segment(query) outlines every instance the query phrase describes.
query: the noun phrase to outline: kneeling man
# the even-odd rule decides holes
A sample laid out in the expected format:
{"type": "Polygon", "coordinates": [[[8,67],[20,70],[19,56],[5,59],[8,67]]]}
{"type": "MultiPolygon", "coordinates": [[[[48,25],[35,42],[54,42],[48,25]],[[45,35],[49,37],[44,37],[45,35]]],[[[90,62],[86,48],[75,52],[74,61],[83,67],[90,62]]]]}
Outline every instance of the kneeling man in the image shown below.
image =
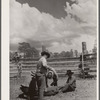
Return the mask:
{"type": "Polygon", "coordinates": [[[52,71],[48,71],[47,75],[46,76],[46,85],[48,88],[48,79],[53,79],[53,82],[49,85],[54,86],[58,86],[58,75],[55,70],[56,69],[52,68],[52,71]]]}

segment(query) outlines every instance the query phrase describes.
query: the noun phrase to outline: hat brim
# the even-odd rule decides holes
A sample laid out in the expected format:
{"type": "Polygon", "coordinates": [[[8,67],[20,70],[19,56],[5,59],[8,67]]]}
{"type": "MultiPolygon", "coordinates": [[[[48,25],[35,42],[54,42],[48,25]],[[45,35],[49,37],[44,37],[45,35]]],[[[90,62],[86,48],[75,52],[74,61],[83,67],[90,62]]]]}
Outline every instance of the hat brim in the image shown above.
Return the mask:
{"type": "Polygon", "coordinates": [[[44,52],[41,53],[41,56],[47,55],[47,58],[50,58],[50,54],[49,53],[44,51],[44,52]]]}

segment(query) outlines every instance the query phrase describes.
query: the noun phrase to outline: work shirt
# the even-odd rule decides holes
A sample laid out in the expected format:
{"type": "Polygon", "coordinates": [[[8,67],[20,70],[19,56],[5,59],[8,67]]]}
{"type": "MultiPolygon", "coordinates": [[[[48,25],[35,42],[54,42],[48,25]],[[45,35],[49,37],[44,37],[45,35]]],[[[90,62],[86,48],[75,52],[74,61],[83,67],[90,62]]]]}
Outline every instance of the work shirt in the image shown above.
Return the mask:
{"type": "Polygon", "coordinates": [[[74,90],[76,87],[76,79],[73,75],[70,79],[69,76],[66,83],[69,84],[74,90]]]}
{"type": "Polygon", "coordinates": [[[44,74],[48,73],[47,72],[48,64],[47,66],[47,61],[45,57],[41,57],[38,62],[37,64],[37,68],[36,72],[39,73],[37,72],[44,74]]]}

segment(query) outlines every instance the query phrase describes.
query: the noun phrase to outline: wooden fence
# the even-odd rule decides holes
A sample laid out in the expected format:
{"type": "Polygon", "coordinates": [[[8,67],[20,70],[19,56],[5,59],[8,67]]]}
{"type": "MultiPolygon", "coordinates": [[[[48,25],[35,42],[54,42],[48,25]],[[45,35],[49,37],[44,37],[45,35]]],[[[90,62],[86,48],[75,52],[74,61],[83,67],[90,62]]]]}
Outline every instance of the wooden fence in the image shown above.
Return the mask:
{"type": "MultiPolygon", "coordinates": [[[[75,74],[78,73],[78,67],[80,63],[80,59],[78,58],[51,58],[53,59],[48,59],[48,65],[49,65],[54,68],[56,69],[57,73],[61,76],[63,76],[66,72],[66,70],[71,69],[75,74]]],[[[36,70],[36,65],[39,58],[33,59],[27,58],[29,59],[21,59],[23,68],[23,72],[28,72],[36,70]]],[[[87,63],[88,67],[89,69],[90,67],[90,73],[92,74],[96,74],[97,66],[96,62],[96,58],[92,58],[88,59],[84,62],[87,63]]],[[[11,74],[16,73],[17,73],[17,66],[15,64],[11,63],[10,66],[10,72],[11,74]]]]}

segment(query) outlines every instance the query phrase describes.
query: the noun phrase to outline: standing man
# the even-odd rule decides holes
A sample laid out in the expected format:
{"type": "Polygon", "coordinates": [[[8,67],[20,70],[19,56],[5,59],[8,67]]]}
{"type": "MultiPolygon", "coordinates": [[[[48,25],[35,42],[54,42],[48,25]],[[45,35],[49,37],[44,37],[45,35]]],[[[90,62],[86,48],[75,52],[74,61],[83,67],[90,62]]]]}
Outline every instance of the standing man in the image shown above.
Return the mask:
{"type": "Polygon", "coordinates": [[[18,72],[18,77],[21,78],[22,70],[22,65],[20,61],[17,66],[18,72]]]}
{"type": "Polygon", "coordinates": [[[46,82],[45,78],[48,70],[52,70],[53,72],[53,68],[49,67],[47,64],[47,58],[51,57],[50,56],[50,54],[48,52],[44,51],[41,53],[41,58],[39,60],[37,64],[36,77],[37,84],[38,90],[38,100],[43,100],[45,88],[46,88],[46,82]]]}

